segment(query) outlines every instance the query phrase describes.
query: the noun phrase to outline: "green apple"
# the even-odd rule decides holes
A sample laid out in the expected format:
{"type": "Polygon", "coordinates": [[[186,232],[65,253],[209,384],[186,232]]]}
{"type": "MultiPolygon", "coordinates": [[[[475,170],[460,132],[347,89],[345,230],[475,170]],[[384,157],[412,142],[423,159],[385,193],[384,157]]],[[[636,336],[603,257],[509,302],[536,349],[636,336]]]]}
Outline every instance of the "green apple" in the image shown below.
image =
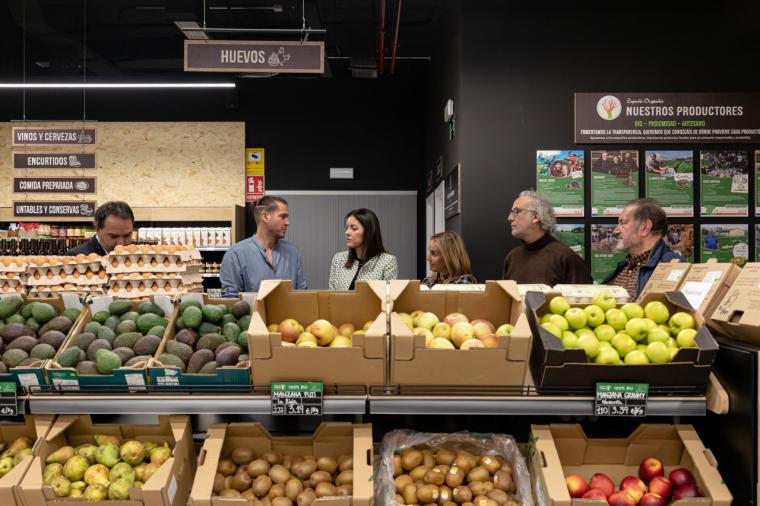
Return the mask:
{"type": "Polygon", "coordinates": [[[637,344],[637,349],[645,352],[647,348],[647,344],[646,344],[641,343],[637,344]]]}
{"type": "Polygon", "coordinates": [[[412,317],[409,314],[401,312],[403,313],[398,313],[398,315],[401,320],[409,329],[409,330],[413,330],[414,326],[412,317]]]}
{"type": "Polygon", "coordinates": [[[619,356],[617,351],[613,348],[609,347],[602,347],[599,352],[595,359],[595,363],[600,364],[621,364],[621,360],[619,356]]]}
{"type": "Polygon", "coordinates": [[[647,324],[649,329],[651,329],[657,327],[657,323],[656,323],[652,320],[649,318],[644,318],[645,323],[647,324]]]}
{"type": "Polygon", "coordinates": [[[604,311],[597,305],[593,304],[585,307],[583,310],[587,317],[587,324],[593,328],[598,326],[604,323],[604,311]]]}
{"type": "Polygon", "coordinates": [[[436,325],[440,322],[438,317],[433,313],[429,312],[425,312],[417,318],[415,322],[415,326],[418,327],[426,328],[431,331],[436,325]]]}
{"type": "Polygon", "coordinates": [[[622,331],[625,327],[627,320],[625,314],[622,310],[615,308],[606,311],[605,316],[606,322],[611,326],[617,331],[622,331]]]}
{"type": "Polygon", "coordinates": [[[562,315],[568,310],[570,309],[570,305],[566,298],[562,296],[556,296],[551,299],[549,306],[551,312],[555,314],[562,315]]]}
{"type": "Polygon", "coordinates": [[[656,323],[664,323],[668,321],[670,315],[668,309],[662,302],[657,301],[653,301],[646,304],[644,308],[644,312],[646,317],[652,319],[656,323]]]}
{"type": "Polygon", "coordinates": [[[637,317],[629,319],[625,326],[625,332],[629,335],[636,341],[642,341],[647,335],[649,331],[649,326],[643,318],[637,317]]]}
{"type": "Polygon", "coordinates": [[[670,333],[658,328],[650,330],[647,336],[647,344],[650,344],[654,342],[662,342],[664,345],[670,337],[670,333]]]}
{"type": "Polygon", "coordinates": [[[633,303],[628,303],[623,305],[620,309],[625,313],[626,317],[630,320],[634,318],[644,318],[644,313],[643,308],[639,304],[633,303]]]}
{"type": "Polygon", "coordinates": [[[610,342],[604,341],[599,341],[600,345],[600,349],[609,348],[614,350],[610,342]]]}
{"type": "Polygon", "coordinates": [[[593,330],[599,340],[609,342],[613,338],[616,333],[615,329],[611,325],[603,324],[598,326],[593,330]]]}
{"type": "Polygon", "coordinates": [[[579,337],[586,334],[590,334],[595,335],[593,330],[587,327],[581,327],[583,328],[575,329],[573,332],[579,337]]]}
{"type": "Polygon", "coordinates": [[[562,335],[562,330],[559,329],[556,325],[552,323],[547,322],[540,325],[549,332],[559,339],[561,339],[562,335]]]}
{"type": "Polygon", "coordinates": [[[646,354],[651,363],[660,364],[669,362],[671,359],[669,348],[662,342],[651,342],[647,347],[646,354]]]}
{"type": "Polygon", "coordinates": [[[676,335],[681,331],[685,329],[696,329],[696,324],[695,320],[690,314],[683,312],[677,312],[671,316],[668,323],[672,333],[676,335]]]}
{"type": "Polygon", "coordinates": [[[496,336],[510,336],[513,330],[513,326],[512,325],[507,323],[500,326],[498,328],[495,333],[496,336]]]}
{"type": "Polygon", "coordinates": [[[610,309],[615,308],[617,304],[616,300],[610,291],[606,290],[601,290],[596,293],[592,299],[592,304],[599,306],[604,312],[610,309]]]}
{"type": "Polygon", "coordinates": [[[569,324],[567,320],[563,316],[556,314],[552,314],[548,321],[553,324],[557,326],[561,331],[569,330],[569,324]]]}
{"type": "Polygon", "coordinates": [[[637,364],[641,365],[645,364],[649,364],[650,362],[645,352],[639,349],[637,349],[630,352],[625,356],[624,361],[625,364],[637,364]]]}
{"type": "Polygon", "coordinates": [[[662,324],[656,324],[655,327],[663,330],[669,334],[671,334],[671,329],[669,326],[662,324]]]}
{"type": "Polygon", "coordinates": [[[637,348],[636,342],[628,335],[624,333],[618,333],[613,337],[611,342],[613,347],[617,350],[620,357],[623,358],[630,352],[637,348]]]}
{"type": "Polygon", "coordinates": [[[432,335],[435,337],[442,337],[451,340],[451,326],[445,322],[441,322],[437,324],[432,328],[432,335]]]}
{"type": "Polygon", "coordinates": [[[668,349],[670,353],[670,361],[672,362],[677,354],[679,350],[679,348],[668,348],[668,349]]]}
{"type": "Polygon", "coordinates": [[[542,324],[546,323],[550,320],[548,319],[555,313],[546,313],[541,317],[540,322],[542,324]]]}
{"type": "Polygon", "coordinates": [[[669,337],[666,341],[665,343],[668,348],[678,348],[677,340],[672,337],[669,337]]]}
{"type": "Polygon", "coordinates": [[[571,329],[579,329],[585,327],[587,323],[587,317],[583,309],[579,308],[570,308],[564,313],[564,317],[567,321],[571,329]]]}
{"type": "Polygon", "coordinates": [[[568,349],[574,349],[579,348],[579,340],[577,336],[573,333],[569,331],[563,331],[561,339],[563,348],[568,349]]]}
{"type": "Polygon", "coordinates": [[[689,348],[696,347],[695,337],[698,332],[694,329],[688,329],[688,328],[680,331],[676,337],[676,341],[679,347],[684,348],[689,348]]]}
{"type": "Polygon", "coordinates": [[[600,344],[598,340],[595,335],[591,334],[586,334],[578,338],[578,344],[585,352],[587,357],[591,359],[595,358],[600,352],[600,344]]]}

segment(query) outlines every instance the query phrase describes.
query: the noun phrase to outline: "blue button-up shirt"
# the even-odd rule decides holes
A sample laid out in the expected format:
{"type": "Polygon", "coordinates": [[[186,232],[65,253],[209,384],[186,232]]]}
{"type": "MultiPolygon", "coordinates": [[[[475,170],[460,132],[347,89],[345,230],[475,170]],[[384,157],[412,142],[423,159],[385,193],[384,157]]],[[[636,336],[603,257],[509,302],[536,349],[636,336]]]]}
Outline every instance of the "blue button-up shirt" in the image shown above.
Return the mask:
{"type": "Polygon", "coordinates": [[[240,292],[257,292],[262,280],[272,279],[285,280],[291,280],[293,287],[297,289],[307,289],[307,284],[303,272],[301,255],[296,246],[286,240],[277,240],[272,251],[272,264],[267,257],[265,247],[253,236],[232,246],[223,257],[220,274],[223,297],[237,297],[240,292]]]}

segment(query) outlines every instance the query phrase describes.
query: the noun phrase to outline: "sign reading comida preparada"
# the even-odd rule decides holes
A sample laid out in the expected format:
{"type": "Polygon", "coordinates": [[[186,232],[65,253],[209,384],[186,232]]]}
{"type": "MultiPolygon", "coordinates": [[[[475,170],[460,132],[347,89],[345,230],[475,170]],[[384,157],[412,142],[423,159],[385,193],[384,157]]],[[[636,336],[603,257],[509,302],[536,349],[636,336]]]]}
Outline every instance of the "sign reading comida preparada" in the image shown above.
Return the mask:
{"type": "Polygon", "coordinates": [[[13,203],[14,217],[33,217],[37,218],[70,217],[93,217],[96,209],[96,201],[19,201],[13,203]]]}
{"type": "Polygon", "coordinates": [[[14,193],[87,193],[92,194],[96,193],[96,179],[93,177],[41,177],[37,178],[29,177],[14,177],[14,193]]]}
{"type": "Polygon", "coordinates": [[[324,73],[324,42],[320,41],[303,42],[291,41],[244,41],[186,40],[184,48],[184,70],[192,72],[216,72],[315,73],[324,73]]]}
{"type": "Polygon", "coordinates": [[[96,169],[95,153],[37,153],[13,152],[13,169],[96,169]]]}
{"type": "Polygon", "coordinates": [[[94,145],[96,141],[95,129],[91,128],[51,128],[29,127],[12,127],[12,146],[33,145],[94,145]]]}
{"type": "Polygon", "coordinates": [[[575,93],[575,142],[579,144],[623,143],[666,143],[670,144],[703,142],[720,143],[760,143],[760,93],[575,93]]]}

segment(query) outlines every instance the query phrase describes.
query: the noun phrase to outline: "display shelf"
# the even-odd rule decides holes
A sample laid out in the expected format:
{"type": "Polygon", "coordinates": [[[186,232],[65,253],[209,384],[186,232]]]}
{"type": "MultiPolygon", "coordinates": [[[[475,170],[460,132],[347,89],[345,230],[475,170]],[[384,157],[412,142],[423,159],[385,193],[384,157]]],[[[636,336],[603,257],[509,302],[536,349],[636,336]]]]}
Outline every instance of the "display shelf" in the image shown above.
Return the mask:
{"type": "Polygon", "coordinates": [[[217,273],[202,273],[201,276],[203,278],[219,278],[221,274],[217,273]]]}

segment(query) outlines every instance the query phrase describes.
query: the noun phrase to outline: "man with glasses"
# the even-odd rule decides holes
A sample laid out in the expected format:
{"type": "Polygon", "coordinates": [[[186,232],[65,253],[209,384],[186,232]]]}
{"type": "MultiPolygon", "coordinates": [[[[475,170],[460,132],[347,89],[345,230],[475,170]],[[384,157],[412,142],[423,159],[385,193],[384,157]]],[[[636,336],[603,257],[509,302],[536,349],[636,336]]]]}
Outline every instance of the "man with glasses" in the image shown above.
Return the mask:
{"type": "Polygon", "coordinates": [[[590,272],[583,259],[576,253],[552,236],[556,220],[550,203],[546,197],[536,191],[523,191],[514,202],[508,216],[511,232],[514,237],[521,240],[522,244],[509,252],[504,261],[503,278],[515,281],[519,284],[544,284],[551,286],[558,284],[589,284],[593,282],[590,272]]]}

